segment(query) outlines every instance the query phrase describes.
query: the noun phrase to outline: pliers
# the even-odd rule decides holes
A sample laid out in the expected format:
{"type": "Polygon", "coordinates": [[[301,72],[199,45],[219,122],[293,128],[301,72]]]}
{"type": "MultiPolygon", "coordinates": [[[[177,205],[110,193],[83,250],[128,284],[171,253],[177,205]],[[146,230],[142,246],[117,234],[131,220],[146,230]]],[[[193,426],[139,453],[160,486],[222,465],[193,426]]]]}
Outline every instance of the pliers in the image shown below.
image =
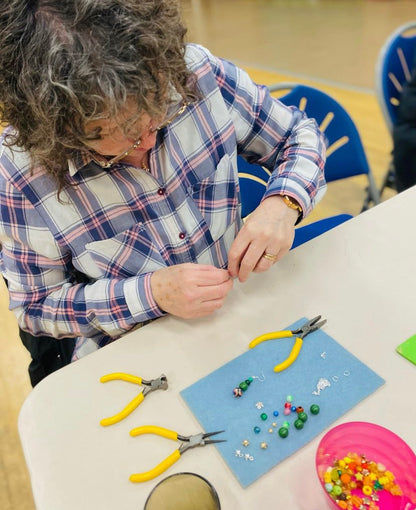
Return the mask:
{"type": "Polygon", "coordinates": [[[216,439],[206,439],[214,435],[224,432],[224,430],[220,431],[201,433],[189,436],[183,436],[174,431],[161,427],[150,425],[146,425],[144,426],[140,426],[131,430],[129,434],[133,437],[145,434],[152,434],[167,438],[176,441],[182,441],[182,443],[177,450],[176,450],[154,468],[144,473],[133,474],[129,477],[131,482],[144,482],[153,479],[158,476],[179,460],[180,456],[188,450],[192,448],[226,441],[227,440],[216,439]]]}
{"type": "Polygon", "coordinates": [[[281,372],[287,368],[295,361],[299,354],[302,347],[304,337],[322,327],[327,321],[325,320],[318,322],[321,318],[321,315],[320,315],[308,321],[296,330],[287,330],[268,333],[259,336],[252,340],[249,345],[249,348],[253,348],[262,342],[269,340],[292,337],[297,335],[294,345],[287,359],[274,367],[274,372],[281,372]]]}
{"type": "Polygon", "coordinates": [[[103,383],[114,380],[121,380],[139,385],[147,386],[121,411],[112,417],[102,419],[100,423],[103,426],[108,426],[119,422],[125,418],[137,408],[143,400],[146,395],[153,391],[161,389],[165,391],[168,387],[167,377],[163,374],[159,377],[148,381],[141,378],[141,377],[123,373],[111,373],[101,377],[100,380],[103,383]]]}

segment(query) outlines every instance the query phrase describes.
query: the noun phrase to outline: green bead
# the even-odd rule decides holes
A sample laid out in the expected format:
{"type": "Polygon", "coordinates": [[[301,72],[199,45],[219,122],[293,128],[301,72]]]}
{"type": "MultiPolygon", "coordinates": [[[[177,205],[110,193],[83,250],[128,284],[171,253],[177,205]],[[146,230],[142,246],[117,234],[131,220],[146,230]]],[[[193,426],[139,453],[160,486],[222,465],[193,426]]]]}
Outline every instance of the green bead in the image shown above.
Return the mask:
{"type": "Polygon", "coordinates": [[[341,487],[336,485],[337,486],[334,486],[332,491],[331,493],[336,496],[340,495],[342,493],[342,489],[341,487]]]}
{"type": "Polygon", "coordinates": [[[320,410],[320,409],[319,405],[315,404],[312,404],[310,407],[310,412],[314,415],[315,415],[319,414],[320,410]]]}
{"type": "Polygon", "coordinates": [[[293,397],[290,395],[289,394],[286,398],[286,401],[289,402],[293,402],[293,397]]]}
{"type": "Polygon", "coordinates": [[[267,420],[268,416],[266,413],[262,413],[260,416],[260,417],[263,421],[267,420]]]}
{"type": "Polygon", "coordinates": [[[282,425],[283,427],[288,429],[290,426],[289,422],[288,421],[284,421],[282,425]]]}
{"type": "Polygon", "coordinates": [[[242,382],[239,384],[239,388],[243,391],[246,391],[248,388],[248,384],[246,382],[242,382]]]}
{"type": "Polygon", "coordinates": [[[298,420],[295,420],[294,424],[295,428],[299,430],[303,429],[304,425],[304,422],[300,419],[296,419],[298,420]]]}
{"type": "Polygon", "coordinates": [[[302,412],[298,414],[298,419],[303,420],[301,421],[306,422],[308,418],[307,414],[304,412],[302,412]]]}
{"type": "Polygon", "coordinates": [[[250,381],[250,383],[253,382],[253,377],[249,377],[246,381],[250,381]]]}
{"type": "Polygon", "coordinates": [[[278,432],[280,437],[282,438],[286,438],[288,436],[289,432],[288,428],[286,427],[281,427],[278,432]]]}

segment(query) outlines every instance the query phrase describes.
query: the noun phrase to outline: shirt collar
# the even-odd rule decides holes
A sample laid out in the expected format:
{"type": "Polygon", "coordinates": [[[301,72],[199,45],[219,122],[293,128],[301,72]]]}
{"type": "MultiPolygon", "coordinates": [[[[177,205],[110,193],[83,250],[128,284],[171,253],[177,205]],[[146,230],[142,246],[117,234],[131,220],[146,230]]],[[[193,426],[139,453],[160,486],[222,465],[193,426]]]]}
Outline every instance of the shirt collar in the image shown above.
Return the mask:
{"type": "Polygon", "coordinates": [[[68,168],[70,176],[72,177],[80,170],[86,166],[90,163],[94,161],[89,151],[78,150],[74,152],[72,158],[68,160],[68,168]]]}

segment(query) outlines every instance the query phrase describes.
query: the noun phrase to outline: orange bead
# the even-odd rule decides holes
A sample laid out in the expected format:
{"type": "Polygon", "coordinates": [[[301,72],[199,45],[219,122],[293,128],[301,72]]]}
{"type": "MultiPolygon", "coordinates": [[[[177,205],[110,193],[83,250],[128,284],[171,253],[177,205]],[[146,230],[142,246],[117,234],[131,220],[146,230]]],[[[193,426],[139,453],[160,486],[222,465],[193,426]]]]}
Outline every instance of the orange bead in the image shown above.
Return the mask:
{"type": "Polygon", "coordinates": [[[342,509],[347,509],[348,505],[346,501],[341,500],[337,500],[337,502],[338,506],[342,509]]]}
{"type": "Polygon", "coordinates": [[[362,500],[359,496],[355,495],[353,495],[350,500],[354,507],[356,508],[360,508],[362,504],[362,500]]]}
{"type": "Polygon", "coordinates": [[[342,482],[342,483],[347,484],[351,481],[351,476],[347,473],[343,473],[340,477],[340,478],[342,482]]]}

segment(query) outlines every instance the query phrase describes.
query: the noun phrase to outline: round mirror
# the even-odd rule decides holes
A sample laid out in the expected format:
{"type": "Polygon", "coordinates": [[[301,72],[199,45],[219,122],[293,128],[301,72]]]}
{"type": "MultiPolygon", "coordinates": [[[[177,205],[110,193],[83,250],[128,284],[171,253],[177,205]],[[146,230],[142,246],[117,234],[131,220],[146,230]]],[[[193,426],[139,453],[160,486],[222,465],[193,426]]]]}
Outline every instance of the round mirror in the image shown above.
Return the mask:
{"type": "Polygon", "coordinates": [[[170,476],[161,481],[151,492],[145,504],[144,510],[221,510],[219,499],[216,491],[212,485],[204,478],[194,473],[178,473],[170,476]]]}

